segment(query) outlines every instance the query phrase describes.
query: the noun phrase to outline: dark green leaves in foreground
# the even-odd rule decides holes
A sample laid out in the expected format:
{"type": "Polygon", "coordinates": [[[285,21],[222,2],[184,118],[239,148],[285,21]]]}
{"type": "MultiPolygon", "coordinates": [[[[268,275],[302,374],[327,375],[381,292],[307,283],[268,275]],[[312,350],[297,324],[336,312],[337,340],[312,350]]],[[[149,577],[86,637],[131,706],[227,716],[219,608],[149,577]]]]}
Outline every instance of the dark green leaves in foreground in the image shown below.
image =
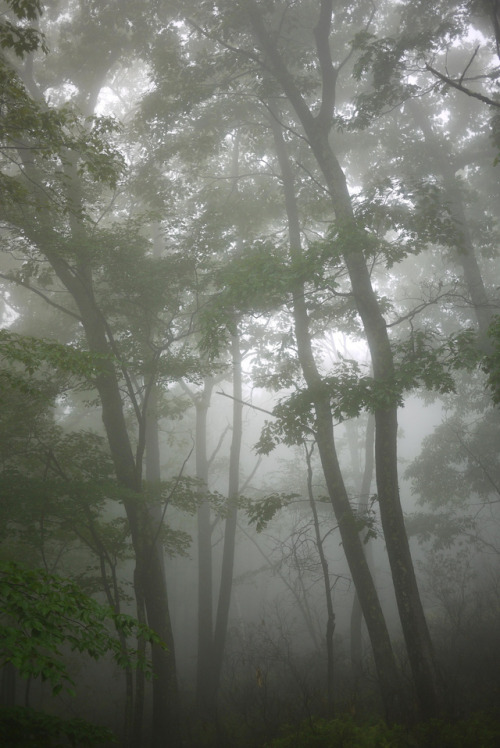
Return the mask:
{"type": "Polygon", "coordinates": [[[19,707],[0,708],[0,744],[5,748],[54,748],[67,745],[83,747],[106,744],[116,741],[116,737],[109,729],[96,725],[90,724],[79,718],[64,720],[56,716],[36,711],[30,708],[17,706],[19,707]]]}
{"type": "Polygon", "coordinates": [[[489,328],[489,336],[492,348],[490,355],[486,356],[484,362],[484,368],[488,376],[488,383],[492,393],[492,399],[495,404],[500,404],[500,316],[496,316],[489,328]]]}
{"type": "Polygon", "coordinates": [[[120,667],[135,667],[150,673],[149,665],[134,648],[123,648],[114,634],[113,629],[125,636],[139,637],[151,643],[162,645],[161,640],[151,629],[139,623],[132,617],[112,612],[84,594],[76,584],[41,570],[31,570],[10,562],[1,562],[0,570],[0,668],[10,662],[23,678],[36,677],[49,683],[55,695],[62,690],[72,691],[73,682],[68,672],[61,650],[63,646],[97,660],[110,652],[120,667]]]}
{"type": "Polygon", "coordinates": [[[35,337],[18,335],[5,329],[0,331],[0,356],[7,362],[11,364],[16,363],[21,364],[30,376],[45,364],[64,372],[83,378],[92,378],[97,372],[105,357],[85,351],[80,350],[73,346],[60,344],[60,343],[35,337]]]}

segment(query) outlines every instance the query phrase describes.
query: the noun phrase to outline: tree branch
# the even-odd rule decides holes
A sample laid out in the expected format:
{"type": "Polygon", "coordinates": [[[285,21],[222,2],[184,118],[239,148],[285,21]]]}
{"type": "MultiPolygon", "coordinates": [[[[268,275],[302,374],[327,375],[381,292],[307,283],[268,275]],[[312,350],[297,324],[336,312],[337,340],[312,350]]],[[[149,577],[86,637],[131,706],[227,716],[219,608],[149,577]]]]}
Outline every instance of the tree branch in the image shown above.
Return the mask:
{"type": "Polygon", "coordinates": [[[31,291],[46,301],[51,306],[81,322],[81,317],[76,313],[51,300],[48,296],[38,289],[33,287],[27,282],[15,277],[0,273],[0,278],[13,282],[31,291]]]}
{"type": "Polygon", "coordinates": [[[314,125],[314,118],[307,104],[296,85],[288,68],[281,56],[275,42],[267,30],[261,11],[254,0],[246,0],[245,9],[249,18],[256,38],[270,65],[275,76],[280,82],[284,92],[297,113],[305,129],[311,129],[314,125]]]}
{"type": "Polygon", "coordinates": [[[317,116],[317,120],[323,128],[330,128],[333,120],[333,116],[335,105],[335,90],[338,71],[333,65],[330,48],[329,40],[332,22],[333,4],[333,0],[321,0],[320,12],[318,22],[314,29],[314,34],[320,67],[322,82],[322,98],[319,112],[317,116]]]}
{"type": "Polygon", "coordinates": [[[433,68],[430,64],[426,63],[425,68],[443,82],[469,96],[477,99],[490,106],[500,108],[500,101],[496,101],[493,99],[484,95],[473,91],[463,85],[458,81],[454,80],[433,68]]]}

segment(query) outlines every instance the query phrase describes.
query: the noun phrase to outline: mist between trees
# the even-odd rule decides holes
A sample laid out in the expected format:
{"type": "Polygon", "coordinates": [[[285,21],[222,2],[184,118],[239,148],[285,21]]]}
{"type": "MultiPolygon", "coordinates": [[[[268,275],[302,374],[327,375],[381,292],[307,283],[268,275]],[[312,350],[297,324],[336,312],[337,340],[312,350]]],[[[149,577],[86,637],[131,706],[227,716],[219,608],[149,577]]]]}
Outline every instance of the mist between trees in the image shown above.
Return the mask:
{"type": "Polygon", "coordinates": [[[497,0],[379,0],[225,0],[221,2],[100,0],[0,1],[0,238],[1,242],[0,439],[1,745],[10,746],[116,745],[131,748],[226,746],[498,746],[500,555],[500,336],[498,255],[500,190],[500,6],[497,0]]]}

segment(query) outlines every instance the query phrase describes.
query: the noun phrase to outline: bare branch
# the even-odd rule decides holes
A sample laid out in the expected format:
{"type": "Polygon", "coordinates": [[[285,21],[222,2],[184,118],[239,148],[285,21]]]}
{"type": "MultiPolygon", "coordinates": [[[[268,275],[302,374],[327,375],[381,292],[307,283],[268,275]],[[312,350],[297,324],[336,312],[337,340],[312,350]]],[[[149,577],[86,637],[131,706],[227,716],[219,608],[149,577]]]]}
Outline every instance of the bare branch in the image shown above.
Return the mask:
{"type": "Polygon", "coordinates": [[[259,411],[276,418],[277,416],[272,412],[254,405],[248,402],[234,397],[222,391],[217,391],[216,394],[227,397],[228,398],[252,409],[259,411]]]}
{"type": "Polygon", "coordinates": [[[477,99],[490,106],[500,108],[500,100],[498,101],[479,93],[475,92],[464,86],[459,82],[458,82],[438,71],[429,64],[428,63],[424,66],[430,72],[443,82],[469,96],[477,99]]]}
{"type": "Polygon", "coordinates": [[[48,296],[38,289],[33,287],[27,282],[15,277],[0,273],[0,278],[13,282],[31,291],[42,298],[51,306],[81,322],[81,317],[76,313],[66,308],[49,298],[48,296]]]}
{"type": "Polygon", "coordinates": [[[460,75],[459,84],[462,84],[467,71],[469,69],[473,62],[480,48],[480,44],[479,46],[478,44],[472,55],[468,63],[464,69],[461,76],[460,75]]]}

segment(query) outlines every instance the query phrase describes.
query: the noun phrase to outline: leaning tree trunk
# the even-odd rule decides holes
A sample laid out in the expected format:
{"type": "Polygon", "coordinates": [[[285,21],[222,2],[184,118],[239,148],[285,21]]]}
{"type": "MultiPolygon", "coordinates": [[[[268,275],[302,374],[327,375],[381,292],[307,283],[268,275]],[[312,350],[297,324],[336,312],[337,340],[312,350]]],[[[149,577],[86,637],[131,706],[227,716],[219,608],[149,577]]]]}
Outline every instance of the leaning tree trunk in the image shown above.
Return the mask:
{"type": "Polygon", "coordinates": [[[320,523],[317,511],[313,488],[313,480],[312,457],[313,447],[309,450],[306,443],[304,445],[307,467],[307,484],[309,503],[313,517],[313,522],[317,548],[321,566],[327,613],[327,619],[325,637],[327,660],[327,675],[326,679],[327,691],[327,713],[330,718],[335,717],[334,692],[334,679],[335,675],[334,664],[334,636],[336,620],[333,604],[332,585],[331,587],[328,561],[324,549],[324,537],[321,533],[320,523]]]}
{"type": "Polygon", "coordinates": [[[140,498],[142,487],[142,455],[134,456],[131,446],[124,414],[119,385],[106,336],[105,323],[93,297],[91,287],[78,275],[71,274],[63,261],[47,252],[48,257],[60,279],[72,295],[79,310],[90,350],[105,357],[95,382],[101,401],[103,421],[118,482],[131,494],[135,493],[137,498],[125,498],[123,502],[130,528],[136,561],[135,580],[138,598],[144,601],[148,624],[158,635],[167,646],[167,651],[157,645],[152,645],[153,695],[152,748],[175,747],[181,745],[178,696],[173,636],[170,618],[162,549],[158,541],[158,534],[148,507],[140,498]]]}
{"type": "MultiPolygon", "coordinates": [[[[255,36],[266,58],[266,66],[271,69],[299,119],[328,189],[343,257],[349,276],[358,313],[362,321],[372,361],[373,375],[379,389],[386,392],[386,404],[375,409],[376,435],[375,456],[378,497],[382,524],[400,618],[411,668],[419,712],[424,719],[438,715],[442,708],[442,684],[418,588],[400,501],[397,462],[397,404],[391,395],[395,377],[394,359],[386,324],[372,284],[364,252],[368,249],[368,239],[365,231],[357,225],[345,175],[329,141],[335,102],[335,93],[338,70],[333,67],[329,42],[333,10],[333,0],[321,0],[319,20],[314,32],[322,82],[322,98],[318,114],[314,115],[296,85],[278,49],[276,42],[267,29],[260,8],[254,0],[249,0],[246,6],[255,36]]],[[[321,389],[321,382],[315,380],[312,368],[306,365],[304,371],[308,385],[318,392],[315,402],[319,431],[326,444],[332,441],[329,395],[321,389]],[[306,373],[310,369],[311,385],[306,373]]],[[[323,468],[336,473],[337,467],[333,461],[323,468]]],[[[346,554],[352,551],[344,544],[346,554]]],[[[308,335],[304,324],[303,335],[308,335]]],[[[339,482],[333,474],[332,480],[339,482]]]]}
{"type": "MultiPolygon", "coordinates": [[[[327,488],[338,525],[345,554],[366,621],[372,646],[381,694],[388,719],[396,720],[402,716],[400,700],[399,676],[386,624],[376,589],[367,563],[357,527],[357,522],[351,507],[338,460],[334,438],[333,421],[329,395],[324,386],[314,358],[309,327],[309,321],[304,292],[304,282],[299,280],[293,293],[293,316],[298,355],[304,377],[312,397],[316,420],[316,439],[327,488]]],[[[274,114],[271,121],[282,176],[289,231],[290,251],[293,259],[301,259],[301,237],[293,176],[281,130],[274,114]]]]}

